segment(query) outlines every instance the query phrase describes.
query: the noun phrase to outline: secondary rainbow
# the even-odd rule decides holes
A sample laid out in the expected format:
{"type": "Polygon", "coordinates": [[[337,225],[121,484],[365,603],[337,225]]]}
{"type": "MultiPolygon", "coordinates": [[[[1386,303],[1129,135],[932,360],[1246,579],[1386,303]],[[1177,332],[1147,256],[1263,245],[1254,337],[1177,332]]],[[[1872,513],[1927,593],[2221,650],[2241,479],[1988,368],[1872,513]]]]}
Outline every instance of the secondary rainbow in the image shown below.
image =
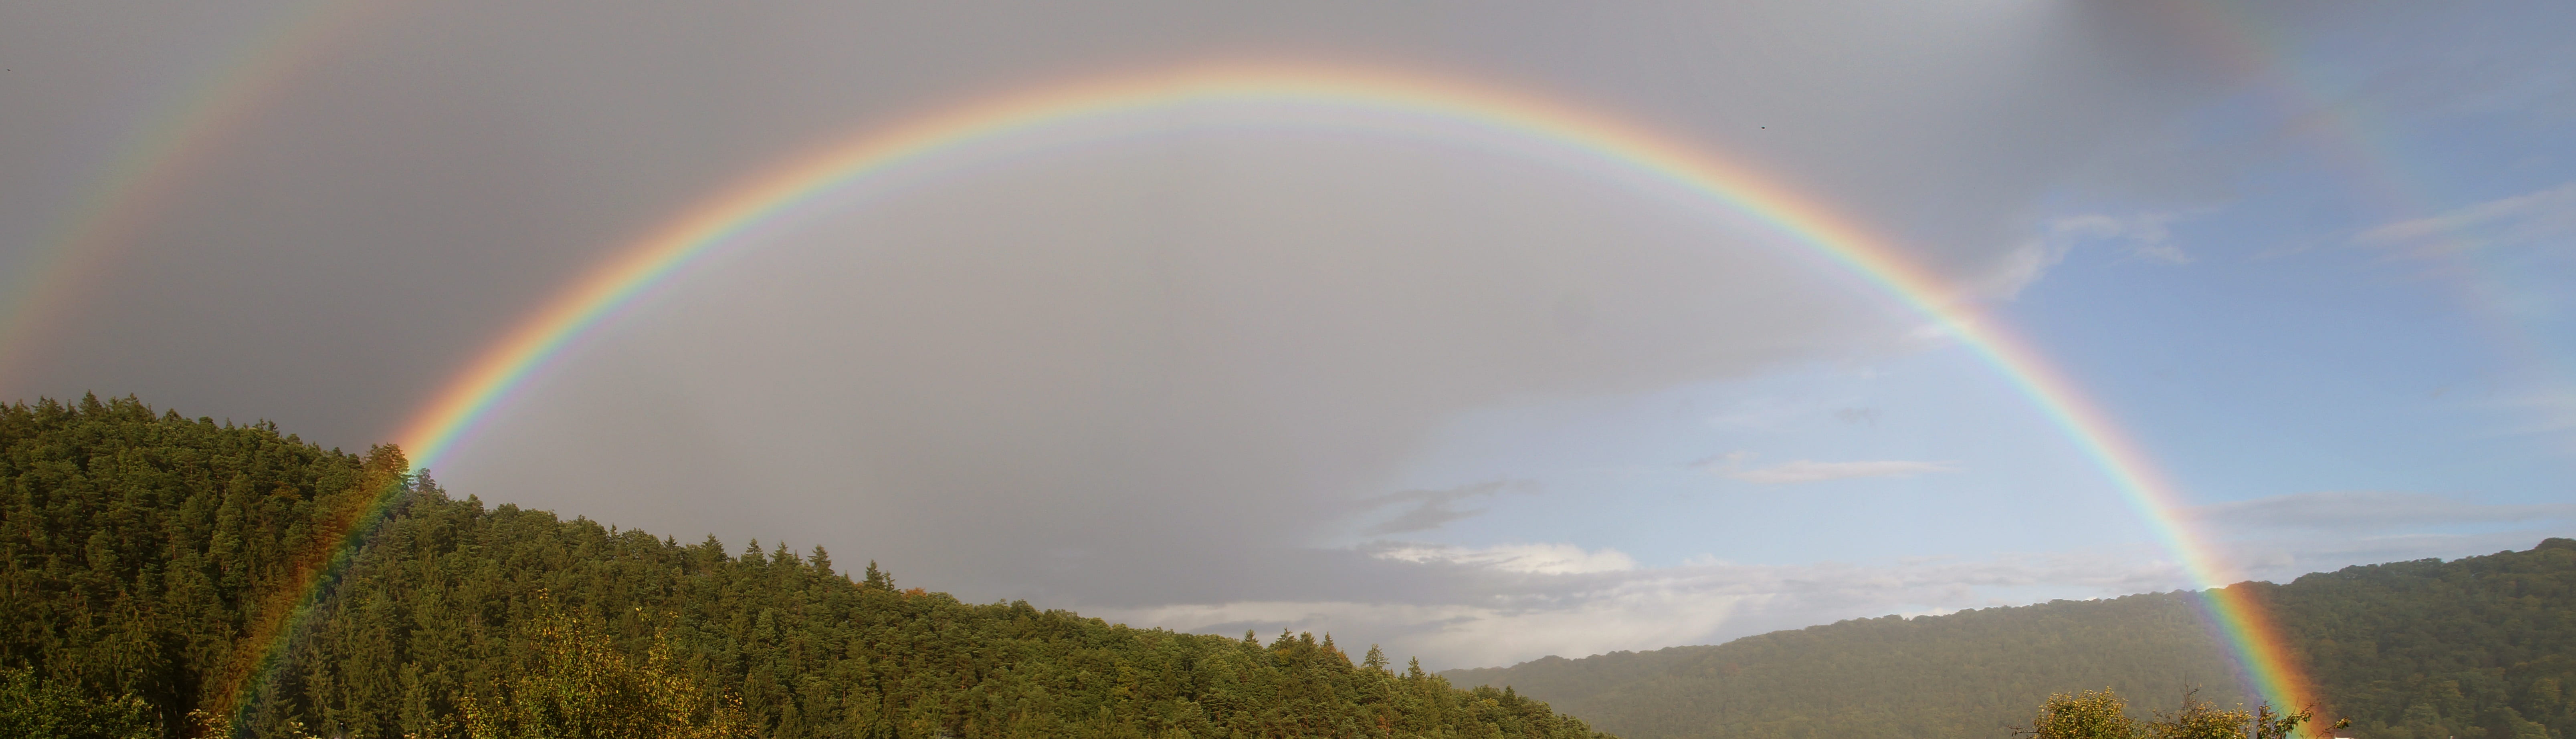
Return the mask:
{"type": "MultiPolygon", "coordinates": [[[[1120,117],[1233,104],[1304,104],[1367,109],[1416,123],[1453,124],[1481,136],[1502,136],[1541,155],[1575,157],[1660,181],[1706,203],[1756,220],[1936,322],[2007,377],[2107,475],[2184,569],[2207,589],[2236,579],[2180,515],[2185,499],[2100,409],[2028,345],[1973,313],[1941,278],[1869,231],[1749,169],[1631,125],[1535,98],[1448,80],[1378,70],[1300,65],[1204,66],[1064,84],[971,104],[868,132],[768,170],[695,205],[573,282],[476,358],[405,425],[397,442],[424,469],[443,459],[495,408],[580,336],[696,260],[748,230],[823,195],[908,167],[927,166],[996,142],[1120,117]]],[[[2314,696],[2260,605],[2241,589],[2209,589],[2204,604],[2256,689],[2276,705],[2307,706],[2314,696]]]]}
{"type": "Polygon", "coordinates": [[[381,4],[352,0],[306,0],[283,11],[257,35],[245,39],[220,63],[139,129],[57,230],[40,239],[0,282],[0,384],[9,383],[32,355],[38,354],[49,330],[59,330],[63,314],[104,274],[116,255],[149,225],[150,212],[178,192],[192,174],[220,152],[222,142],[239,130],[299,72],[324,55],[333,40],[380,14],[381,4]]]}
{"type": "MultiPolygon", "coordinates": [[[[2568,333],[2515,306],[2550,303],[2562,286],[2510,264],[2506,257],[2449,221],[2452,215],[2473,212],[2497,193],[2467,200],[2442,196],[2423,187],[2429,180],[2413,172],[2389,128],[2388,111],[2374,109],[2369,98],[2329,81],[2326,68],[2304,60],[2253,5],[2205,0],[2169,6],[2209,53],[2248,76],[2248,87],[2270,103],[2273,115],[2294,125],[2320,163],[2339,171],[2331,180],[2381,216],[2384,224],[2352,237],[2364,245],[2393,225],[2412,234],[2376,245],[2385,248],[2411,243],[2412,258],[2448,264],[2428,274],[2449,284],[2509,368],[2546,397],[2576,398],[2576,348],[2562,338],[2568,333]]],[[[2576,403],[2540,422],[2546,425],[2576,421],[2576,403]]]]}

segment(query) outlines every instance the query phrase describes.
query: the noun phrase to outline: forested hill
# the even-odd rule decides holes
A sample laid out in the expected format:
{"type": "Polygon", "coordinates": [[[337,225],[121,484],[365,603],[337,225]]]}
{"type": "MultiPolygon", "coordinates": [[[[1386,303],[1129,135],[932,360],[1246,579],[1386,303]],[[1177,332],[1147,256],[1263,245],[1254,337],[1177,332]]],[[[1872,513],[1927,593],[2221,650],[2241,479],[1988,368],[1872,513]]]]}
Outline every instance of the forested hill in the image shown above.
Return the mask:
{"type": "MultiPolygon", "coordinates": [[[[1510,667],[1444,672],[1459,685],[1509,685],[1631,739],[1698,737],[2006,737],[2005,725],[2029,725],[2033,708],[2052,693],[2110,687],[2157,710],[2178,706],[2183,691],[2198,687],[2203,698],[2250,703],[2196,610],[2196,593],[2176,592],[2113,599],[1978,610],[1933,617],[1865,619],[1750,637],[1718,645],[1608,654],[1573,660],[1551,657],[1510,667]]],[[[2353,727],[2334,733],[2366,739],[2570,739],[2576,723],[2576,540],[2551,538],[2532,550],[2443,561],[2429,560],[2354,567],[2304,576],[2289,584],[2244,583],[2233,586],[2269,603],[2323,695],[2322,716],[2351,718],[2353,727]]]]}
{"type": "Polygon", "coordinates": [[[399,450],[381,447],[361,456],[322,449],[266,425],[238,426],[156,412],[136,401],[0,405],[0,736],[733,737],[1599,737],[1579,722],[1508,690],[1459,691],[1438,675],[1391,667],[1374,647],[1357,664],[1329,638],[1283,634],[1269,642],[1131,628],[1019,602],[978,605],[896,584],[872,565],[859,580],[840,572],[825,552],[693,544],[536,511],[452,499],[427,479],[409,477],[399,450]],[[343,560],[329,556],[353,528],[365,545],[343,560]]]}

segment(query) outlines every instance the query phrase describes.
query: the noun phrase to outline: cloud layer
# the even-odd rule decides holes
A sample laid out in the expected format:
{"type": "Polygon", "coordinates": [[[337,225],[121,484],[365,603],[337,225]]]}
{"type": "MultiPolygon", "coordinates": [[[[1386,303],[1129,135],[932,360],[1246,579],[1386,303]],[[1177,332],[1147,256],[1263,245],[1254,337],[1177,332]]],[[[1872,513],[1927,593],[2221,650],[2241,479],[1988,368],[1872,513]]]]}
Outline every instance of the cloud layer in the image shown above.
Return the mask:
{"type": "Polygon", "coordinates": [[[2415,256],[2430,256],[2483,247],[2513,247],[2559,245],[2576,238],[2576,182],[2550,188],[2461,207],[2430,216],[2381,225],[2358,234],[2353,241],[2363,246],[2399,250],[2415,256]]]}

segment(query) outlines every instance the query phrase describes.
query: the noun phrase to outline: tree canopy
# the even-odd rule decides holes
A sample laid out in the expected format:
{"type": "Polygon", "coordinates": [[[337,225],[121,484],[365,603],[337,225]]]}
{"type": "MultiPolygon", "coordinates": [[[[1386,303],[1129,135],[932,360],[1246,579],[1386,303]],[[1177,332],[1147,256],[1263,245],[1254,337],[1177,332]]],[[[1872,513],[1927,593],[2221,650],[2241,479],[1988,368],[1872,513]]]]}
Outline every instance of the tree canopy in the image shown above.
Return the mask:
{"type": "Polygon", "coordinates": [[[0,728],[79,737],[230,735],[386,737],[1041,737],[1604,737],[1510,688],[1462,690],[1416,666],[1398,672],[1375,647],[1357,664],[1328,636],[1283,633],[1266,641],[1135,628],[1020,602],[972,604],[920,588],[901,589],[872,563],[857,580],[836,568],[828,552],[751,544],[736,553],[711,537],[697,544],[448,494],[387,446],[358,455],[316,447],[265,423],[242,426],[154,411],[137,400],[0,405],[0,703],[0,728]]]}

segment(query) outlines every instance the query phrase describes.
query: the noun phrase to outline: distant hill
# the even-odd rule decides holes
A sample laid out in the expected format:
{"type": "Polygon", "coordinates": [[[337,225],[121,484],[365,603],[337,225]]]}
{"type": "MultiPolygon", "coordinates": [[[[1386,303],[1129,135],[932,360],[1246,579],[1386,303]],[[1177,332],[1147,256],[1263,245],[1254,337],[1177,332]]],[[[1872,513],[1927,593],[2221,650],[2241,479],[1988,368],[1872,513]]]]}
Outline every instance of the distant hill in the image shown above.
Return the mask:
{"type": "Polygon", "coordinates": [[[266,424],[238,426],[156,412],[137,401],[0,405],[0,737],[304,736],[391,737],[737,737],[891,739],[963,737],[1506,737],[1584,739],[1604,736],[1510,690],[1459,691],[1437,675],[1393,668],[1373,647],[1357,664],[1330,640],[1284,633],[1270,642],[1137,629],[1019,602],[971,605],[942,594],[901,588],[872,565],[855,581],[824,553],[695,544],[446,495],[433,481],[409,476],[400,450],[380,447],[362,456],[317,448],[266,424]],[[236,694],[250,710],[235,724],[236,694]],[[339,546],[355,530],[361,547],[339,546]]]}
{"type": "MultiPolygon", "coordinates": [[[[2191,687],[2224,704],[2244,700],[2229,661],[2199,617],[2192,592],[1978,610],[1933,617],[1864,619],[1743,638],[1725,644],[1606,654],[1582,659],[1551,657],[1507,667],[1443,672],[1457,684],[1507,686],[1630,739],[1813,737],[1843,739],[1914,737],[2007,737],[2005,725],[2024,725],[2047,694],[2110,687],[2151,707],[2172,707],[2191,687]]],[[[2529,551],[2363,566],[2305,576],[2285,585],[2255,582],[2232,585],[2270,603],[2323,695],[2322,715],[2351,718],[2354,726],[2338,734],[2368,739],[2569,739],[2576,721],[2576,540],[2551,538],[2529,551]]]]}

